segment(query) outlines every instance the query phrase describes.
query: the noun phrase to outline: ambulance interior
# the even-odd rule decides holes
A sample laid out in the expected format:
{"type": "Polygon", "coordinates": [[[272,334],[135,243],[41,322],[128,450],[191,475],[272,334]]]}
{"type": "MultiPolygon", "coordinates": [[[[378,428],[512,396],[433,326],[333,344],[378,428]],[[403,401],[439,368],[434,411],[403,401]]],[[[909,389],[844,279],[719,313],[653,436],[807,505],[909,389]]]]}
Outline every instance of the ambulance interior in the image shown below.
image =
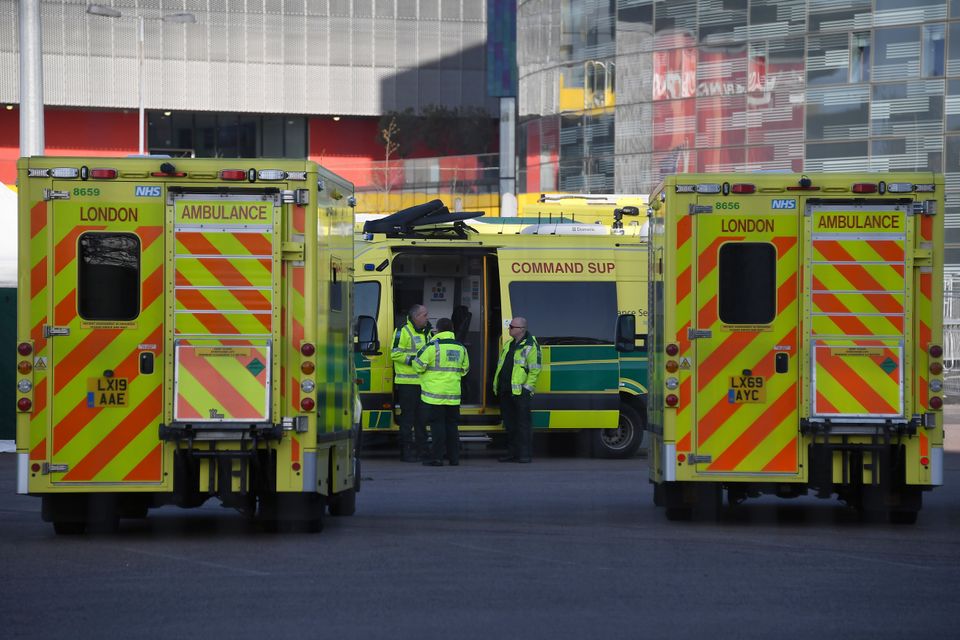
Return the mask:
{"type": "Polygon", "coordinates": [[[408,310],[415,304],[427,305],[431,325],[435,326],[440,317],[450,318],[453,323],[455,336],[467,349],[470,360],[470,373],[463,379],[462,406],[481,406],[495,403],[492,386],[499,346],[501,311],[499,284],[495,255],[484,251],[415,250],[398,252],[392,263],[394,316],[399,326],[408,310]]]}

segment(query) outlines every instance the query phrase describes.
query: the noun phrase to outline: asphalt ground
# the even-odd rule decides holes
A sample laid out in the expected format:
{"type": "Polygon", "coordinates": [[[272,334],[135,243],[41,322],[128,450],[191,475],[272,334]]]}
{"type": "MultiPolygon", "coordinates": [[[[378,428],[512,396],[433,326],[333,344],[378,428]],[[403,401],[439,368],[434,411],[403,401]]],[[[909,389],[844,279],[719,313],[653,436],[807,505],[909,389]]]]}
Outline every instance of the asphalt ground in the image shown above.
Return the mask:
{"type": "Polygon", "coordinates": [[[632,638],[647,637],[770,638],[901,638],[907,635],[956,637],[960,611],[960,418],[960,406],[948,408],[945,485],[927,494],[916,526],[863,521],[835,500],[762,498],[748,502],[716,523],[674,523],[653,505],[645,458],[615,461],[567,457],[538,458],[530,465],[497,463],[495,453],[473,444],[459,467],[427,468],[375,453],[364,458],[357,515],[328,520],[321,534],[269,534],[249,525],[239,514],[211,503],[194,510],[159,508],[145,520],[124,520],[118,533],[59,538],[39,517],[40,500],[15,494],[15,456],[0,454],[0,638],[289,638],[632,638]]]}

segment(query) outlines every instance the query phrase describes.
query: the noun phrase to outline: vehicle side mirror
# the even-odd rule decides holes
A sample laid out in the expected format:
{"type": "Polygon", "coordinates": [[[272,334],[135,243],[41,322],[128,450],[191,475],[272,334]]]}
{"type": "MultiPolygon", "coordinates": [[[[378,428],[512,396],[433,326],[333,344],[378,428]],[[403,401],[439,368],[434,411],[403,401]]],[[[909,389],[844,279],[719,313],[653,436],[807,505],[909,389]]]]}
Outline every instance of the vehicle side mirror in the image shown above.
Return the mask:
{"type": "Polygon", "coordinates": [[[622,352],[631,352],[635,351],[636,329],[636,318],[634,314],[625,314],[618,316],[616,328],[616,337],[615,346],[617,351],[622,352]]]}
{"type": "Polygon", "coordinates": [[[356,321],[354,350],[365,355],[379,355],[380,347],[376,322],[374,318],[370,316],[358,316],[356,321]]]}

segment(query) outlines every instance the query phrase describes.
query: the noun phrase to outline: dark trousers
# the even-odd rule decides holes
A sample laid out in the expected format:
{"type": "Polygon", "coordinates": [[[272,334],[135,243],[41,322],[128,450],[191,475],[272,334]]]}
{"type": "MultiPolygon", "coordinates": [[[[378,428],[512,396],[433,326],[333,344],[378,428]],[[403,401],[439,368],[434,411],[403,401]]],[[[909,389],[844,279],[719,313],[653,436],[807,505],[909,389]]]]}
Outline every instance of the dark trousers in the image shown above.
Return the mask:
{"type": "Polygon", "coordinates": [[[520,395],[514,395],[509,391],[500,394],[500,406],[504,427],[507,432],[509,455],[516,458],[532,458],[532,435],[531,396],[528,391],[522,390],[520,395]]]}
{"type": "Polygon", "coordinates": [[[398,419],[401,451],[402,457],[424,458],[428,453],[426,425],[426,407],[421,399],[421,389],[419,385],[413,384],[399,384],[395,386],[400,412],[398,419]]]}
{"type": "Polygon", "coordinates": [[[460,413],[460,405],[434,405],[426,404],[429,414],[429,422],[433,441],[432,454],[432,459],[442,461],[445,453],[452,465],[459,462],[459,439],[458,428],[460,413]]]}

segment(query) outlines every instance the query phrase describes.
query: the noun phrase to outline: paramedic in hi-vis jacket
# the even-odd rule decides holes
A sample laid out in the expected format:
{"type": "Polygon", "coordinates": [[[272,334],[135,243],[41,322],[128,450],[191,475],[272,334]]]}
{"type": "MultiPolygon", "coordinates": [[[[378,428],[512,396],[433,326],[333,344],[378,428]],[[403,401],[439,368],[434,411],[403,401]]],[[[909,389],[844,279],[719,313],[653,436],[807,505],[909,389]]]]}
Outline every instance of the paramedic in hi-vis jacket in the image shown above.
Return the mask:
{"type": "Polygon", "coordinates": [[[465,347],[455,339],[452,322],[448,317],[437,320],[437,333],[414,358],[413,365],[421,375],[421,398],[426,407],[433,442],[432,455],[422,463],[428,466],[442,466],[445,451],[451,466],[459,465],[459,443],[458,428],[461,397],[461,378],[469,372],[469,358],[465,347]]]}
{"type": "Polygon", "coordinates": [[[414,462],[428,458],[425,409],[421,401],[420,376],[414,368],[412,362],[419,350],[423,348],[429,339],[431,329],[428,318],[428,308],[418,304],[410,307],[405,324],[395,330],[390,357],[394,363],[394,382],[400,413],[398,418],[401,449],[401,459],[406,462],[414,462]]]}
{"type": "Polygon", "coordinates": [[[507,433],[509,446],[507,456],[499,458],[500,462],[530,463],[532,458],[532,434],[531,401],[541,369],[541,354],[540,347],[533,335],[528,332],[526,318],[516,317],[509,323],[509,334],[511,339],[502,346],[494,379],[494,390],[499,398],[504,427],[507,433]]]}

